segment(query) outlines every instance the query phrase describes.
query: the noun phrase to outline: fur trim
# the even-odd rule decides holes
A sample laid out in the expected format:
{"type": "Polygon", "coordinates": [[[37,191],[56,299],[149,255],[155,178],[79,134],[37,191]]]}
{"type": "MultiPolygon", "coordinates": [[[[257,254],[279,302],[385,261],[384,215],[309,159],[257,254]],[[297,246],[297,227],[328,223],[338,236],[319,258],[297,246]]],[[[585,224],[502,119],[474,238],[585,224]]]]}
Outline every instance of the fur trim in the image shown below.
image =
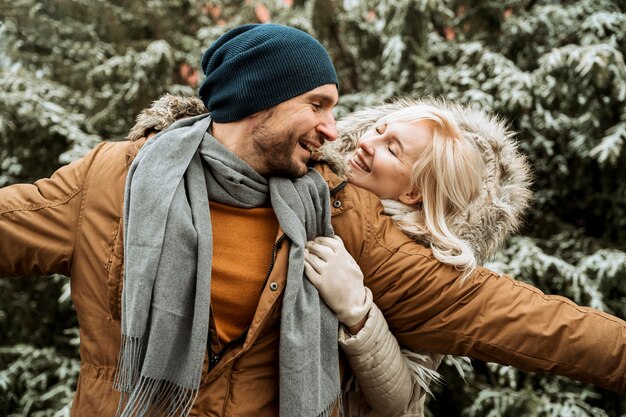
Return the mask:
{"type": "MultiPolygon", "coordinates": [[[[479,264],[485,263],[504,243],[505,239],[519,228],[523,211],[528,207],[532,193],[529,188],[531,182],[530,167],[526,159],[518,150],[511,131],[507,130],[505,123],[498,118],[481,111],[443,101],[431,100],[414,100],[405,98],[389,103],[352,113],[338,122],[337,127],[341,137],[334,142],[328,143],[319,151],[316,158],[328,162],[339,175],[345,175],[348,160],[356,149],[359,138],[381,117],[410,106],[421,104],[427,104],[446,109],[451,112],[459,125],[481,150],[487,170],[485,182],[479,195],[465,210],[449,222],[450,229],[460,238],[470,245],[479,264]]],[[[397,212],[397,203],[383,201],[387,214],[394,216],[397,212]]],[[[433,242],[424,242],[427,246],[433,242]]]]}
{"type": "Polygon", "coordinates": [[[151,133],[164,130],[177,120],[202,114],[207,113],[208,111],[201,100],[195,97],[186,97],[167,94],[152,103],[151,107],[141,111],[137,117],[135,125],[131,129],[126,138],[127,140],[134,141],[147,136],[151,133]]]}
{"type": "Polygon", "coordinates": [[[406,365],[411,371],[412,378],[415,384],[419,385],[419,388],[429,394],[433,395],[430,389],[430,385],[431,381],[440,384],[444,382],[443,378],[436,370],[440,364],[444,356],[443,354],[413,351],[407,348],[400,348],[406,365]]]}
{"type": "Polygon", "coordinates": [[[531,181],[530,166],[526,158],[518,150],[511,131],[507,130],[506,125],[500,120],[477,110],[456,108],[454,112],[463,130],[470,132],[472,138],[483,153],[483,157],[487,170],[487,175],[481,191],[477,199],[470,204],[462,216],[457,217],[452,225],[452,230],[456,231],[460,237],[471,244],[475,251],[478,262],[483,263],[492,257],[504,244],[507,237],[519,228],[523,212],[528,208],[532,194],[529,188],[531,181]]]}

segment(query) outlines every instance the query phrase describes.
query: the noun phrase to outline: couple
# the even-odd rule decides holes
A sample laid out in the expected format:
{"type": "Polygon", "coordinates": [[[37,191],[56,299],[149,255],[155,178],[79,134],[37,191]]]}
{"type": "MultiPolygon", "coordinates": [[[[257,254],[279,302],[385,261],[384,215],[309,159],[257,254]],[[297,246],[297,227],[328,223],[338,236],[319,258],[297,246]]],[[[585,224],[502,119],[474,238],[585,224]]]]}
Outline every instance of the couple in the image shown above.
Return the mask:
{"type": "MultiPolygon", "coordinates": [[[[469,356],[530,370],[554,372],[625,393],[626,355],[626,324],[618,318],[542,293],[535,288],[475,266],[489,256],[515,227],[528,198],[525,164],[499,123],[482,114],[440,103],[396,103],[349,117],[338,141],[332,110],[338,99],[336,72],[323,46],[302,31],[274,25],[245,25],[223,34],[203,55],[202,68],[206,77],[199,91],[203,104],[181,102],[144,112],[129,141],[101,144],[84,158],[31,185],[16,185],[0,190],[0,275],[69,274],[80,327],[81,372],[72,415],[316,415],[337,413],[347,370],[338,355],[337,328],[343,322],[341,341],[362,387],[379,376],[366,374],[372,337],[396,351],[399,344],[410,349],[469,356]],[[329,162],[307,168],[313,150],[329,162]],[[320,292],[302,277],[305,270],[320,292]],[[396,340],[386,333],[384,317],[396,340]],[[153,125],[141,120],[164,118],[153,125]]],[[[419,406],[402,384],[366,398],[376,410],[390,401],[406,407],[419,406]]],[[[419,397],[420,389],[401,361],[397,368],[419,397]]]]}

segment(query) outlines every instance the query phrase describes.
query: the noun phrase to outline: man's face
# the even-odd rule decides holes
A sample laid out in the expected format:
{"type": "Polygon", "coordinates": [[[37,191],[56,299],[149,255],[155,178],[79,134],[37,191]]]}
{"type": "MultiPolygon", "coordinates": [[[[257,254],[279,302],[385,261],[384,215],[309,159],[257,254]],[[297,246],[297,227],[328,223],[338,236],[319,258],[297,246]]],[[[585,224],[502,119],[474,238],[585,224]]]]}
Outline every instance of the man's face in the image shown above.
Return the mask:
{"type": "Polygon", "coordinates": [[[282,176],[292,178],[303,176],[307,171],[307,163],[311,156],[311,151],[320,147],[326,140],[333,141],[337,138],[335,121],[332,111],[338,100],[338,93],[335,84],[326,84],[301,95],[283,102],[259,115],[259,122],[254,130],[252,138],[252,145],[255,151],[255,167],[259,173],[265,176],[282,176]]]}

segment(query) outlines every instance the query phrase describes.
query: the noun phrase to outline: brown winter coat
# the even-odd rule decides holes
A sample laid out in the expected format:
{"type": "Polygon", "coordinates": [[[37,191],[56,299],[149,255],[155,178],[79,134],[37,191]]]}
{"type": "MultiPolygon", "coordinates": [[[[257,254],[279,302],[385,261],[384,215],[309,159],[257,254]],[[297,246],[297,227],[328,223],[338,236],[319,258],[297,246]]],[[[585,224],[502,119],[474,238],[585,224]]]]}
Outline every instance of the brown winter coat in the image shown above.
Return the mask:
{"type": "MultiPolygon", "coordinates": [[[[461,285],[458,271],[437,261],[429,250],[417,244],[395,227],[374,195],[345,183],[325,165],[317,165],[331,188],[333,226],[363,270],[366,282],[398,341],[410,348],[472,357],[511,365],[528,371],[548,371],[599,385],[622,393],[626,393],[626,322],[593,309],[580,307],[561,297],[545,295],[533,287],[480,268],[461,285]]],[[[84,158],[60,169],[51,178],[38,181],[32,185],[15,185],[0,190],[0,276],[59,273],[71,276],[72,299],[75,305],[80,327],[81,372],[72,412],[72,416],[114,416],[119,396],[111,387],[120,343],[120,307],[123,265],[122,222],[124,183],[128,167],[144,140],[133,142],[102,143],[84,158]]],[[[277,416],[278,387],[277,364],[281,297],[285,282],[289,242],[279,234],[274,264],[245,341],[231,348],[209,373],[206,362],[199,395],[190,416],[277,416]]]]}

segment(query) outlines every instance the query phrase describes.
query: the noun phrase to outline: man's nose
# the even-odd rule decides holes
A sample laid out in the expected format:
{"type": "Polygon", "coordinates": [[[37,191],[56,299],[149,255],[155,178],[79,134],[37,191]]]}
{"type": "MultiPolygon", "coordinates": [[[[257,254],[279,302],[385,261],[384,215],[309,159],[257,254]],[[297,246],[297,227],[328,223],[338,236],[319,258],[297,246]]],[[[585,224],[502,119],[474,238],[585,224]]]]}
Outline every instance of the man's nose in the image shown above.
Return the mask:
{"type": "Polygon", "coordinates": [[[326,120],[321,123],[317,125],[317,133],[324,135],[325,139],[329,141],[333,141],[337,139],[338,133],[336,127],[336,122],[331,112],[326,120]]]}

